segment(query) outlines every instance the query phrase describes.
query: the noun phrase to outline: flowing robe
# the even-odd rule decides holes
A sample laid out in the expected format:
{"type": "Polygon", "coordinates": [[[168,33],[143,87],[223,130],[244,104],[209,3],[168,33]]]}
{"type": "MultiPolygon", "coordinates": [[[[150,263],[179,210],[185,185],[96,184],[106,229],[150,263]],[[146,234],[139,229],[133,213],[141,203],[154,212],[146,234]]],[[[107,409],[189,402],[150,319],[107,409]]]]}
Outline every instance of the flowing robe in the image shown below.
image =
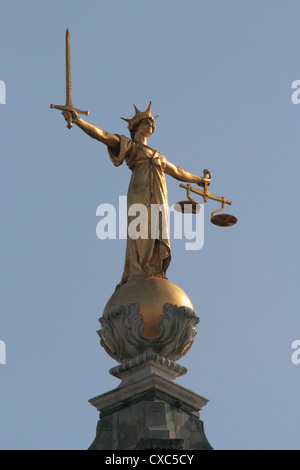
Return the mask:
{"type": "MultiPolygon", "coordinates": [[[[142,204],[146,209],[147,221],[143,220],[143,228],[147,223],[147,234],[137,238],[132,236],[127,229],[127,241],[125,263],[122,279],[117,288],[131,279],[156,276],[165,277],[171,258],[170,244],[168,230],[168,197],[164,169],[166,165],[166,159],[163,155],[147,146],[133,141],[125,136],[118,136],[120,140],[120,148],[118,153],[108,148],[109,155],[114,165],[119,166],[125,161],[132,173],[127,196],[127,214],[133,204],[142,204]]],[[[128,215],[128,228],[137,216],[128,215]]]]}

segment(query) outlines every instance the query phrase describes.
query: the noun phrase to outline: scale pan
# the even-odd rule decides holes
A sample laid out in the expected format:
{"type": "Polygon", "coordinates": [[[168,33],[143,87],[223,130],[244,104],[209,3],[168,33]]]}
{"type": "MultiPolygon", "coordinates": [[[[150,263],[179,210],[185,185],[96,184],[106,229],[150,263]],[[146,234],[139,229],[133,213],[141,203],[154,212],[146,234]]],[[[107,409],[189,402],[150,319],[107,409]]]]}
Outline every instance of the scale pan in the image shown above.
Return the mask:
{"type": "Polygon", "coordinates": [[[211,218],[211,222],[215,225],[223,227],[229,227],[234,225],[237,223],[237,219],[235,216],[227,214],[219,214],[215,215],[211,218]]]}
{"type": "Polygon", "coordinates": [[[178,202],[174,205],[174,209],[179,212],[186,214],[192,214],[190,213],[196,214],[200,212],[201,206],[197,202],[188,200],[183,201],[178,202]]]}

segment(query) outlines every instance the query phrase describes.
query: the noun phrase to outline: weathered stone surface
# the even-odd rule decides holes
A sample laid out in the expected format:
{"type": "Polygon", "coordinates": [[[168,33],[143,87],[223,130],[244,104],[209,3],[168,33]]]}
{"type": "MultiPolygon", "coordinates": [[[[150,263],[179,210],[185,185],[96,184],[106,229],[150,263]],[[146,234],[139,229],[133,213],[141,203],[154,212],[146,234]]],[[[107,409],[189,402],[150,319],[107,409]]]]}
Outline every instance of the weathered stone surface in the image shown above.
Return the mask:
{"type": "Polygon", "coordinates": [[[180,448],[188,450],[208,450],[212,449],[206,438],[203,428],[203,424],[199,417],[199,412],[208,400],[201,396],[183,387],[156,374],[151,374],[131,384],[124,385],[112,391],[90,400],[93,405],[100,411],[100,419],[97,426],[96,437],[89,450],[119,450],[152,449],[151,445],[158,446],[153,448],[180,448]]]}
{"type": "Polygon", "coordinates": [[[154,449],[159,450],[184,450],[184,440],[182,439],[141,439],[136,449],[137,450],[150,450],[154,449]]]}
{"type": "Polygon", "coordinates": [[[153,373],[165,378],[168,380],[173,381],[178,377],[185,374],[188,370],[186,368],[170,360],[163,357],[151,350],[147,350],[142,354],[113,368],[109,371],[111,375],[119,378],[122,380],[121,387],[128,383],[135,382],[140,379],[153,373]]]}
{"type": "MultiPolygon", "coordinates": [[[[205,436],[199,411],[208,403],[207,399],[184,387],[175,383],[175,379],[187,372],[186,368],[176,363],[190,348],[196,335],[195,328],[199,320],[190,303],[179,306],[164,301],[160,303],[155,325],[152,325],[152,298],[143,303],[143,316],[140,303],[131,301],[124,305],[108,304],[100,320],[101,328],[98,332],[101,339],[101,344],[109,355],[120,363],[109,372],[122,381],[116,389],[88,400],[100,413],[100,419],[97,426],[96,437],[89,450],[181,449],[191,450],[212,449],[205,436]],[[146,303],[149,308],[145,310],[146,303]]],[[[179,297],[184,302],[181,291],[179,297]]],[[[134,290],[132,296],[136,295],[134,290]]]]}
{"type": "Polygon", "coordinates": [[[137,401],[146,394],[153,392],[159,393],[163,396],[170,397],[171,403],[183,404],[189,412],[197,414],[199,410],[208,403],[208,399],[174,382],[168,380],[153,372],[152,374],[134,382],[115,389],[89,400],[90,403],[97,408],[97,410],[105,414],[107,410],[127,407],[127,402],[134,400],[137,401]]]}
{"type": "Polygon", "coordinates": [[[203,423],[195,416],[188,413],[181,408],[177,408],[155,397],[153,401],[146,400],[134,405],[130,405],[122,410],[116,411],[118,423],[117,429],[113,431],[108,431],[109,427],[113,428],[113,426],[108,426],[107,421],[113,421],[113,413],[99,420],[95,439],[89,450],[127,450],[159,448],[178,448],[188,450],[213,450],[206,438],[203,427],[203,423]],[[131,417],[139,412],[145,415],[143,419],[133,420],[131,417]],[[169,418],[169,409],[173,417],[172,422],[169,418]],[[180,444],[180,447],[175,447],[180,444]]]}
{"type": "Polygon", "coordinates": [[[127,362],[140,356],[149,350],[168,360],[175,361],[182,357],[190,348],[196,335],[195,328],[199,321],[200,321],[193,309],[186,306],[179,306],[166,303],[163,307],[163,312],[158,328],[158,335],[153,338],[146,338],[143,333],[145,328],[138,301],[127,306],[117,305],[106,311],[100,319],[101,327],[98,333],[101,339],[101,344],[109,355],[116,360],[121,363],[127,362]]]}

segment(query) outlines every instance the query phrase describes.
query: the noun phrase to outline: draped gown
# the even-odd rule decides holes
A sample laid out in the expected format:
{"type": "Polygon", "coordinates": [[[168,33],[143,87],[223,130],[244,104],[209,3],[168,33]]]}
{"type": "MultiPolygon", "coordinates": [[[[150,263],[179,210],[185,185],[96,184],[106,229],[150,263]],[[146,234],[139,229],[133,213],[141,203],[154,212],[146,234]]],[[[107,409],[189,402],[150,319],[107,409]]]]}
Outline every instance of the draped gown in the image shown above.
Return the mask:
{"type": "MultiPolygon", "coordinates": [[[[164,171],[166,164],[166,158],[157,151],[143,144],[135,142],[127,137],[119,135],[120,143],[119,151],[108,148],[110,158],[115,166],[119,166],[125,161],[132,173],[127,196],[127,212],[133,204],[141,204],[146,208],[147,220],[143,222],[143,226],[147,225],[147,236],[140,237],[134,236],[127,231],[127,241],[124,272],[120,283],[117,288],[130,280],[156,276],[164,278],[171,259],[171,254],[168,230],[168,199],[167,188],[164,171]]],[[[137,215],[127,215],[128,229],[137,215]]]]}

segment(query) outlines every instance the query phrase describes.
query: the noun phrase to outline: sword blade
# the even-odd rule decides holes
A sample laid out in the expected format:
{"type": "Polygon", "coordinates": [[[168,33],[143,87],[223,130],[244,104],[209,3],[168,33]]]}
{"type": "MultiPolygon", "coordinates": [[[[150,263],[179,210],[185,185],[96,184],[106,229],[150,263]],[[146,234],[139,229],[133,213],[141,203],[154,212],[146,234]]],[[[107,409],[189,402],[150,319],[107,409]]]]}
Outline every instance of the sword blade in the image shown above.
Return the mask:
{"type": "MultiPolygon", "coordinates": [[[[71,68],[70,45],[70,37],[68,29],[66,31],[66,35],[65,39],[66,45],[65,50],[66,48],[66,102],[64,106],[51,104],[49,108],[54,108],[63,111],[70,111],[74,110],[79,114],[89,115],[89,111],[84,111],[73,107],[72,100],[71,74],[71,68]]],[[[72,128],[72,116],[69,112],[67,119],[68,124],[67,125],[68,129],[72,128]]]]}
{"type": "Polygon", "coordinates": [[[70,46],[70,38],[69,31],[67,28],[66,33],[66,106],[72,107],[72,95],[71,76],[71,67],[70,46]]]}

